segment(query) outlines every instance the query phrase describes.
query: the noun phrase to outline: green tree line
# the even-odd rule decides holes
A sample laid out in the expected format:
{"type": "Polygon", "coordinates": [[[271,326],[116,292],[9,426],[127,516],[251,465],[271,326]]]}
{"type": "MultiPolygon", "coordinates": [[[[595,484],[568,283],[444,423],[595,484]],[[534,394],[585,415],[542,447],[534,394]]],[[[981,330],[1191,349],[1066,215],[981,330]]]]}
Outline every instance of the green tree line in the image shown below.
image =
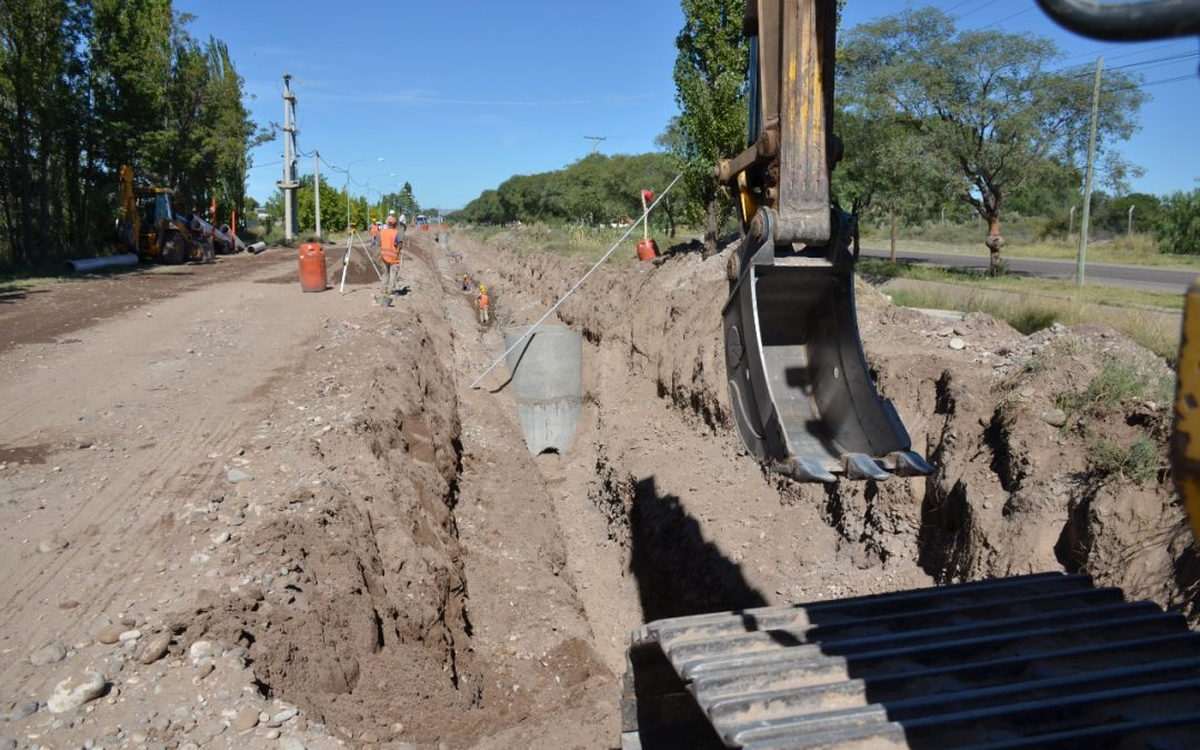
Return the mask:
{"type": "MultiPolygon", "coordinates": [[[[390,210],[407,215],[411,224],[412,218],[424,210],[416,199],[411,183],[406,181],[401,185],[399,190],[378,195],[373,193],[369,205],[366,195],[355,195],[351,187],[347,202],[347,186],[337,187],[324,175],[320,177],[320,211],[322,232],[342,232],[346,230],[348,219],[362,229],[368,226],[368,221],[385,220],[390,210]]],[[[302,232],[314,232],[316,228],[316,212],[317,192],[314,188],[315,182],[312,173],[298,178],[299,186],[296,191],[296,226],[302,232]]],[[[267,231],[284,221],[283,191],[276,190],[266,202],[264,209],[268,216],[267,231]]]]}
{"type": "MultiPolygon", "coordinates": [[[[676,172],[671,159],[661,152],[633,156],[592,154],[560,170],[511,177],[495,189],[487,190],[453,216],[456,221],[499,224],[534,221],[591,225],[613,223],[636,218],[642,214],[641,193],[643,189],[659,191],[669,184],[676,172]]],[[[652,219],[673,234],[677,203],[669,194],[664,198],[652,219]]]]}
{"type": "Polygon", "coordinates": [[[215,199],[223,224],[234,210],[244,215],[248,149],[262,139],[243,104],[243,84],[225,44],[214,37],[202,43],[188,33],[189,15],[175,12],[170,0],[6,0],[0,3],[0,147],[5,151],[0,173],[0,262],[29,266],[66,256],[99,252],[113,242],[112,230],[117,213],[118,177],[121,164],[131,164],[139,180],[175,188],[175,207],[178,213],[206,212],[215,199]]]}
{"type": "MultiPolygon", "coordinates": [[[[999,30],[963,30],[952,16],[934,7],[914,7],[855,27],[838,35],[835,130],[844,143],[844,157],[832,174],[833,199],[861,221],[899,225],[948,220],[961,223],[978,219],[982,239],[999,269],[1004,216],[1042,217],[1047,235],[1067,237],[1072,206],[1079,208],[1093,85],[1092,65],[1064,66],[1062,53],[1050,39],[999,30]]],[[[611,157],[622,160],[651,160],[665,177],[681,171],[685,178],[672,198],[673,217],[704,229],[706,249],[711,251],[733,216],[734,197],[712,177],[712,167],[719,158],[733,156],[748,145],[746,73],[752,73],[742,22],[746,0],[681,0],[685,24],[676,39],[678,54],[673,72],[680,111],[656,141],[668,156],[611,157]]],[[[1138,128],[1138,112],[1146,98],[1140,74],[1126,70],[1105,71],[1099,105],[1098,190],[1092,197],[1092,229],[1101,236],[1125,232],[1129,206],[1134,206],[1135,228],[1158,235],[1161,250],[1200,253],[1195,238],[1200,219],[1189,219],[1188,208],[1200,204],[1200,191],[1161,198],[1129,192],[1129,178],[1140,173],[1113,148],[1138,128]]],[[[628,204],[639,182],[605,157],[591,157],[556,172],[514,177],[473,201],[460,216],[472,221],[548,220],[601,223],[637,207],[628,204]]]]}

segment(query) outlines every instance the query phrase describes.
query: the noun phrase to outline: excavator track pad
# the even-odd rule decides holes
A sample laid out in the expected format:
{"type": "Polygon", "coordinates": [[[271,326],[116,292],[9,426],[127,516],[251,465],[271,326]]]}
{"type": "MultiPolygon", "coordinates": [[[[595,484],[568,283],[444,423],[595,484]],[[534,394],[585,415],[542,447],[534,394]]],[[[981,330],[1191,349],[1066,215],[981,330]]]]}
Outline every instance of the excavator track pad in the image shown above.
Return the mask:
{"type": "Polygon", "coordinates": [[[896,748],[1197,747],[1200,741],[1200,633],[1189,632],[1183,617],[1148,602],[1126,602],[1120,589],[1095,587],[1087,576],[1046,573],[801,605],[762,608],[653,621],[635,631],[628,654],[622,705],[622,748],[896,748]]]}

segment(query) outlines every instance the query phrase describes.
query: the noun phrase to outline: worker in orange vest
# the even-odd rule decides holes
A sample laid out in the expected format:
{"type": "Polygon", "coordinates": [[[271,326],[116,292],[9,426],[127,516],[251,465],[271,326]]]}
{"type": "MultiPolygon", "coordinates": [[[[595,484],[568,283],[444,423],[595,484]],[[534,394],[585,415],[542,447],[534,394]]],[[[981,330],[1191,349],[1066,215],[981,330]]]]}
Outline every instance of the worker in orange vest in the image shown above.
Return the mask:
{"type": "Polygon", "coordinates": [[[395,217],[389,216],[385,227],[379,234],[379,239],[382,261],[388,268],[388,274],[386,292],[392,295],[400,290],[400,273],[403,236],[397,225],[395,217]]]}
{"type": "Polygon", "coordinates": [[[487,293],[487,289],[485,285],[479,285],[478,304],[481,324],[489,321],[489,298],[487,293]]]}
{"type": "Polygon", "coordinates": [[[369,233],[371,237],[371,242],[372,246],[379,246],[379,242],[380,226],[378,221],[373,221],[370,226],[369,233]]]}

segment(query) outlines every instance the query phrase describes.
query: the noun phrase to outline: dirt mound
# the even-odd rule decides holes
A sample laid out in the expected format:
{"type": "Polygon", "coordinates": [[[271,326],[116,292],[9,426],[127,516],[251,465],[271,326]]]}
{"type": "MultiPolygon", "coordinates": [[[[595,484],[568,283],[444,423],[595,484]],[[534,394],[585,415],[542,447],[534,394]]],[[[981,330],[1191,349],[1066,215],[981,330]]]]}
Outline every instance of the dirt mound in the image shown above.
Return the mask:
{"type": "MultiPolygon", "coordinates": [[[[825,489],[776,481],[781,502],[819,507],[824,521],[840,535],[845,553],[861,568],[912,560],[938,582],[1059,569],[1091,573],[1100,583],[1124,586],[1128,594],[1184,611],[1195,623],[1196,563],[1184,516],[1165,466],[1163,445],[1168,425],[1171,373],[1159,359],[1110,330],[1088,325],[1072,330],[1059,326],[1027,337],[987,315],[972,314],[950,322],[879,303],[860,305],[860,325],[871,370],[883,395],[893,400],[912,436],[914,446],[940,468],[932,478],[839,484],[825,489]],[[1126,388],[1114,396],[1095,395],[1113,387],[1126,388]],[[966,344],[961,351],[948,346],[956,337],[966,344]]],[[[630,379],[651,378],[659,395],[721,437],[731,433],[720,341],[720,306],[726,295],[724,260],[683,253],[654,265],[616,261],[598,270],[583,290],[560,307],[560,317],[595,343],[614,342],[630,379]]],[[[489,259],[483,271],[501,276],[507,287],[549,304],[586,271],[586,264],[541,254],[490,247],[473,255],[489,259]]]]}
{"type": "MultiPolygon", "coordinates": [[[[441,308],[460,295],[443,294],[429,249],[415,249],[405,264],[415,292],[376,312],[369,325],[328,321],[329,335],[310,373],[285,389],[259,439],[302,470],[282,476],[279,494],[252,500],[265,514],[230,565],[242,574],[234,591],[203,591],[194,607],[175,616],[180,641],[211,640],[244,648],[262,695],[286,699],[337,736],[358,741],[468,744],[511,727],[546,719],[545,705],[569,708],[612,677],[568,614],[579,609],[568,588],[560,594],[568,613],[554,616],[554,634],[533,624],[557,609],[552,605],[528,606],[506,627],[498,628],[486,602],[493,596],[514,598],[505,585],[546,592],[538,578],[561,568],[558,531],[551,524],[542,535],[529,533],[529,522],[508,522],[500,510],[483,525],[503,524],[504,532],[487,531],[489,538],[517,536],[506,548],[520,555],[523,540],[548,557],[514,583],[490,578],[498,568],[470,570],[466,545],[460,539],[460,502],[481,503],[470,469],[483,459],[491,467],[513,447],[507,443],[488,450],[463,434],[451,332],[441,308]],[[532,664],[510,663],[517,634],[531,643],[532,664]],[[475,630],[479,620],[503,640],[497,646],[475,630]],[[471,586],[484,590],[472,598],[471,586]]],[[[519,505],[521,513],[539,508],[526,494],[519,505]]],[[[222,502],[243,507],[238,496],[222,502]]]]}

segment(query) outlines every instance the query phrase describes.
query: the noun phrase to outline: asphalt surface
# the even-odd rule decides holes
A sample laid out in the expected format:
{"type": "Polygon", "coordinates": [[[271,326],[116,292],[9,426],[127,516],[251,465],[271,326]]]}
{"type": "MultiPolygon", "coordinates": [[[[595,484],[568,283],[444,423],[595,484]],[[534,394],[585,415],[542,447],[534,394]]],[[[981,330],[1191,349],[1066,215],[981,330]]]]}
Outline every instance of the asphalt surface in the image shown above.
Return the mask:
{"type": "MultiPolygon", "coordinates": [[[[1085,283],[1097,285],[1118,286],[1148,291],[1183,294],[1198,275],[1197,271],[1130,265],[1087,263],[1085,270],[1085,283]]],[[[1011,274],[1056,279],[1075,280],[1076,263],[1071,261],[1003,257],[1011,274]]],[[[986,270],[990,261],[986,255],[977,256],[916,251],[899,251],[897,258],[903,262],[917,262],[946,267],[986,270]]],[[[860,252],[862,256],[885,259],[890,257],[889,250],[863,247],[860,252]]]]}

